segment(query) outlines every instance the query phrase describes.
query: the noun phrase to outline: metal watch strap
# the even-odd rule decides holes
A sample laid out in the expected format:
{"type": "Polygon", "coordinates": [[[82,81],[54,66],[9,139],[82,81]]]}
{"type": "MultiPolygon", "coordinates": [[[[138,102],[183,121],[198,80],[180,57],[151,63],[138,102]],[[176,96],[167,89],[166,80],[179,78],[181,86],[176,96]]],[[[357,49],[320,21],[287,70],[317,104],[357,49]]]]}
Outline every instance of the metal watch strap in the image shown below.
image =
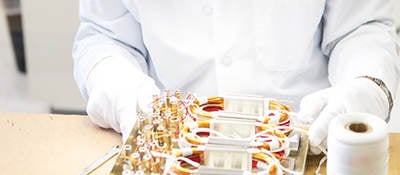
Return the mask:
{"type": "Polygon", "coordinates": [[[389,105],[389,109],[387,119],[386,117],[386,122],[389,122],[390,118],[390,114],[393,107],[393,100],[392,95],[390,91],[387,87],[385,83],[380,79],[368,76],[360,76],[360,78],[366,78],[372,81],[376,84],[382,89],[386,96],[388,100],[389,105]]]}

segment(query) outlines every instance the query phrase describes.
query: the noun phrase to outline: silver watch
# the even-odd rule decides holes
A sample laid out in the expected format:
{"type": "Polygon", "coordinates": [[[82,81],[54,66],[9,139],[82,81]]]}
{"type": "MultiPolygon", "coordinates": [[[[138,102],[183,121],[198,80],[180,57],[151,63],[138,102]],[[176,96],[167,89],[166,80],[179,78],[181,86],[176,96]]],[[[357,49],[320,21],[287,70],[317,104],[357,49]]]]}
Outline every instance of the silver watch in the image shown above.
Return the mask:
{"type": "Polygon", "coordinates": [[[393,107],[393,100],[392,95],[390,91],[387,87],[385,83],[380,79],[368,76],[360,76],[360,78],[366,78],[372,81],[376,84],[382,89],[386,96],[388,100],[389,105],[389,109],[387,119],[386,117],[386,122],[389,122],[390,120],[390,114],[393,107]]]}

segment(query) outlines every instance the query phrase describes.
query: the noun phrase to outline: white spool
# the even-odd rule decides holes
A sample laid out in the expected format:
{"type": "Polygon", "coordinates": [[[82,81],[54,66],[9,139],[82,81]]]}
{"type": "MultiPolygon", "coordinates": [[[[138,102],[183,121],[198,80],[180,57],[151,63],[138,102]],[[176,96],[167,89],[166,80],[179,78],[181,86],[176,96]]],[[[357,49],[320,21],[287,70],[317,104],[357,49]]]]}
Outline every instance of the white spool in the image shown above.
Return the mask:
{"type": "Polygon", "coordinates": [[[369,114],[361,113],[349,113],[337,117],[333,119],[329,127],[328,146],[328,151],[327,174],[330,175],[350,175],[359,174],[368,175],[387,174],[389,153],[388,154],[389,144],[387,125],[381,118],[369,114]]]}

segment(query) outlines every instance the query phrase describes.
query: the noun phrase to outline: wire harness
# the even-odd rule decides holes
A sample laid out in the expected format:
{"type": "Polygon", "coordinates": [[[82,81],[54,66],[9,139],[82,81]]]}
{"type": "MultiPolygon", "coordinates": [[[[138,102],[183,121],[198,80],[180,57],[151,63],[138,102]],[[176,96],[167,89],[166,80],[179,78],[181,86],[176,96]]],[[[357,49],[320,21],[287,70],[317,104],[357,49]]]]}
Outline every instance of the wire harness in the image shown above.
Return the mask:
{"type": "Polygon", "coordinates": [[[185,93],[178,91],[164,91],[158,95],[154,95],[152,103],[148,106],[152,108],[151,112],[143,112],[147,110],[138,109],[138,121],[131,137],[132,143],[124,145],[119,158],[122,160],[121,171],[123,175],[158,174],[175,174],[179,175],[196,174],[264,174],[272,175],[289,174],[300,174],[293,170],[293,162],[288,157],[292,150],[291,146],[295,128],[291,126],[291,116],[290,107],[276,100],[262,97],[234,96],[222,96],[198,97],[191,93],[185,93]]]}

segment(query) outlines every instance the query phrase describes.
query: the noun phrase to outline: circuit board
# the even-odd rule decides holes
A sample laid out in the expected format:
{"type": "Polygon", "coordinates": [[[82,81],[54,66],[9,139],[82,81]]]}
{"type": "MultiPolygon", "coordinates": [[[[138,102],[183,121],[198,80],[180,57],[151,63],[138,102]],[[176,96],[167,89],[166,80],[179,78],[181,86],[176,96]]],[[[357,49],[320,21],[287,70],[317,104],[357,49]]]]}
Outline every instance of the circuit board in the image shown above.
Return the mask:
{"type": "Polygon", "coordinates": [[[124,145],[110,174],[115,175],[168,174],[184,175],[189,174],[285,174],[302,174],[305,169],[305,164],[308,148],[308,137],[292,125],[290,107],[274,99],[251,96],[225,96],[197,97],[193,94],[176,91],[165,91],[160,94],[154,96],[152,103],[148,105],[148,109],[138,109],[138,119],[124,145]]]}

